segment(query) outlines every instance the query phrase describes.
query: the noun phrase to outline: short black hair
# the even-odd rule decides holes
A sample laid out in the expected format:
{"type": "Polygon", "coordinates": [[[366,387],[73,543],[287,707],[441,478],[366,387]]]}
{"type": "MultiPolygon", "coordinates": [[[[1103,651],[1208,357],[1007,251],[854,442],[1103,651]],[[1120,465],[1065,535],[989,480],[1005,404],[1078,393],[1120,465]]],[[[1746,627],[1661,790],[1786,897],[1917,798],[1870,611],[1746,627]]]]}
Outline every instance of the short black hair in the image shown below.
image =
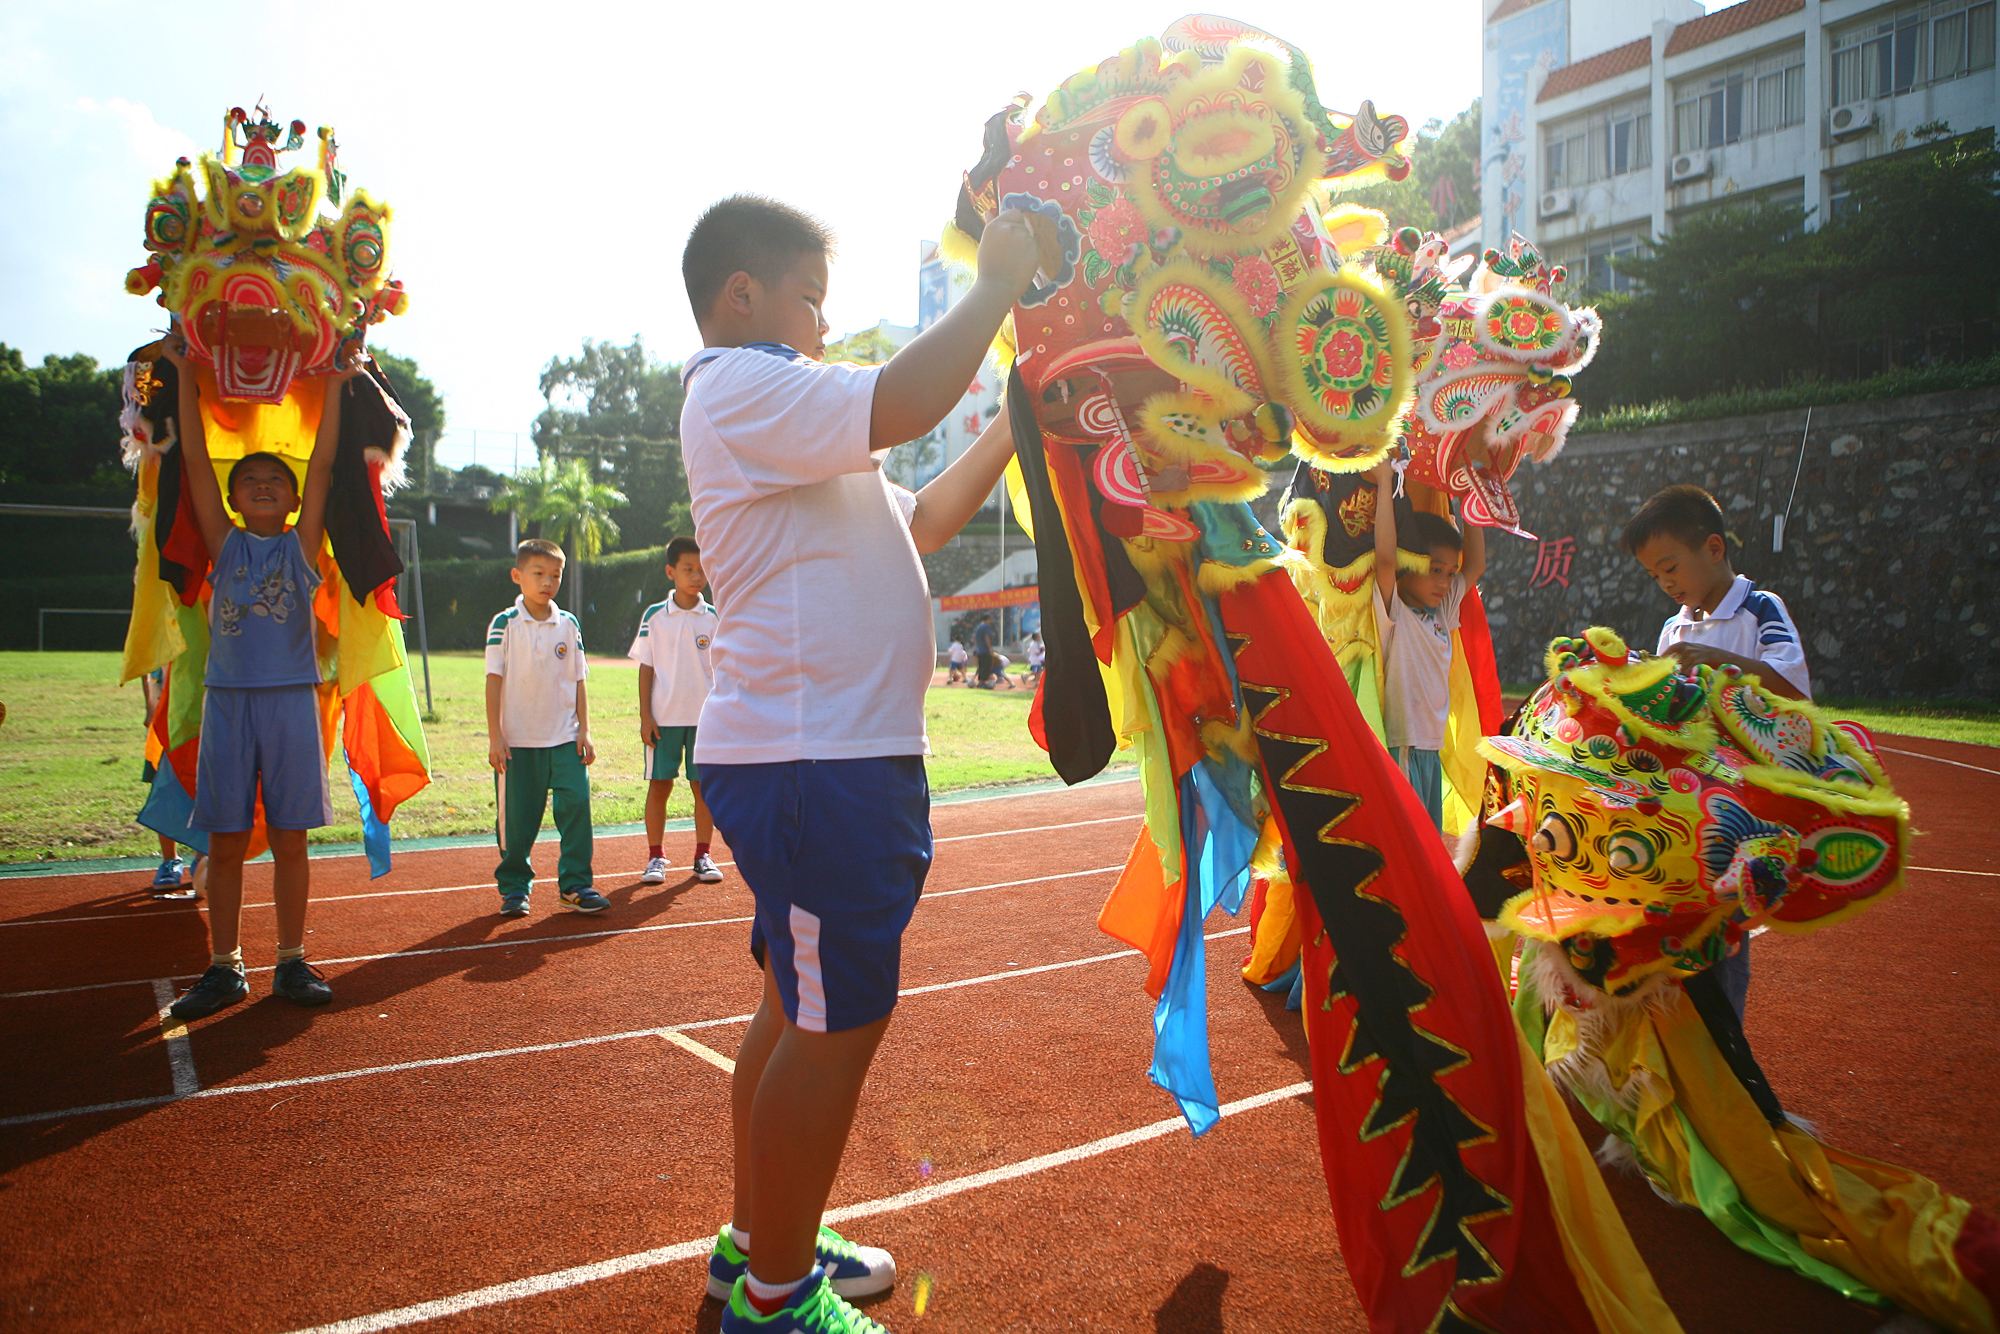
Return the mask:
{"type": "Polygon", "coordinates": [[[515,564],[517,568],[522,567],[528,559],[536,557],[552,559],[559,564],[566,563],[564,552],[559,545],[552,541],[540,538],[531,538],[521,541],[517,547],[515,564]]]}
{"type": "Polygon", "coordinates": [[[689,235],[682,259],[683,280],[698,324],[706,319],[710,308],[731,274],[743,270],[764,282],[775,282],[792,262],[804,254],[832,255],[833,235],[823,222],[796,208],[760,195],[740,194],[716,202],[704,212],[689,235]]]}
{"type": "Polygon", "coordinates": [[[299,481],[290,464],[282,455],[268,451],[260,451],[247,454],[234,462],[228,472],[224,489],[225,496],[233,490],[240,471],[248,464],[254,461],[270,461],[280,466],[291,483],[295,497],[301,495],[299,481]]]}
{"type": "Polygon", "coordinates": [[[676,565],[682,556],[690,554],[699,555],[700,549],[694,538],[686,536],[676,536],[667,545],[665,551],[665,564],[669,566],[676,565]]]}
{"type": "Polygon", "coordinates": [[[1627,554],[1636,557],[1640,547],[1660,535],[1671,536],[1691,549],[1700,547],[1710,535],[1722,537],[1727,546],[1726,522],[1721,507],[1711,494],[1702,488],[1691,484],[1677,484],[1663,489],[1648,499],[1624,526],[1619,543],[1627,554]]]}
{"type": "Polygon", "coordinates": [[[1464,538],[1450,520],[1432,512],[1419,510],[1411,512],[1409,536],[1399,544],[1412,551],[1428,553],[1440,547],[1462,552],[1464,538]]]}

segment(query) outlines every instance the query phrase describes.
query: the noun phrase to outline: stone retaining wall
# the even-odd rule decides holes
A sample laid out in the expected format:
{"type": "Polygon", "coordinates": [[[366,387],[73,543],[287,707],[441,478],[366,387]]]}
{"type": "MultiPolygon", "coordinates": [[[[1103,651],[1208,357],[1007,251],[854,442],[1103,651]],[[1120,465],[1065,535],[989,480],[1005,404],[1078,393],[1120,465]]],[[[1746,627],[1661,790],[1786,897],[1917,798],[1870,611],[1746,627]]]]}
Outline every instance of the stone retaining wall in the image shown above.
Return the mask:
{"type": "Polygon", "coordinates": [[[1564,454],[1548,467],[1525,465],[1513,480],[1524,523],[1539,540],[1494,534],[1483,584],[1502,678],[1510,686],[1540,680],[1540,657],[1550,637],[1607,624],[1649,651],[1671,606],[1616,541],[1623,522],[1649,494],[1675,481],[1699,484],[1718,497],[1737,542],[1735,567],[1785,599],[1801,631],[1818,696],[2000,698],[2000,388],[1814,408],[1808,434],[1805,409],[1572,438],[1564,454]],[[1780,551],[1773,551],[1774,518],[1783,513],[1797,473],[1797,492],[1780,551]]]}

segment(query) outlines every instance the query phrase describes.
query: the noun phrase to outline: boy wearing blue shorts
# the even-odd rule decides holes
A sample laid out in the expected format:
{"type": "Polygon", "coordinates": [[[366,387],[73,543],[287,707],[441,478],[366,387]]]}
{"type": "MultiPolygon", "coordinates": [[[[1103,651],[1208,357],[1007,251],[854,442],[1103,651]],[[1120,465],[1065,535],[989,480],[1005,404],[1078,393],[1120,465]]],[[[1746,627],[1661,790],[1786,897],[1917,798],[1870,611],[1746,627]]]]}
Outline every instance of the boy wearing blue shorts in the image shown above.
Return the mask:
{"type": "Polygon", "coordinates": [[[710,1255],[709,1293],[727,1300],[723,1331],[870,1331],[880,1329],[846,1302],[893,1286],[896,1266],[886,1251],[853,1245],[820,1224],[867,1072],[898,996],[900,943],[932,858],[923,702],[934,664],[928,587],[918,553],[942,547],[988,497],[1013,449],[1004,411],[967,452],[916,495],[890,484],[881,470],[885,450],[926,434],[950,411],[1039,261],[1034,235],[1022,215],[1007,211],[984,229],[976,284],[946,315],[881,366],[823,364],[830,236],[817,220],[772,200],[740,195],[711,206],[689,236],[682,269],[705,347],[687,363],[681,446],[704,563],[724,593],[711,655],[714,677],[695,746],[708,802],[757,904],[750,948],[765,976],[763,999],[737,1054],[732,1090],[735,1160],[733,1214],[710,1255]]]}
{"type": "Polygon", "coordinates": [[[699,548],[693,538],[678,535],[666,546],[666,572],[675,588],[669,598],[645,608],[628,656],[638,663],[640,727],[648,784],[644,815],[650,857],[641,877],[641,884],[664,884],[669,866],[663,847],[666,806],[684,764],[694,802],[695,848],[690,872],[697,882],[713,885],[724,878],[711,855],[713,824],[693,755],[700,713],[713,679],[709,655],[716,624],[715,609],[701,596],[706,585],[699,548]]]}
{"type": "Polygon", "coordinates": [[[590,915],[611,906],[593,887],[593,836],[587,768],[595,759],[589,730],[584,646],[577,618],[554,603],[566,560],[560,546],[543,539],[528,539],[518,545],[512,580],[521,590],[513,606],[493,617],[486,640],[486,705],[490,764],[495,774],[496,828],[500,853],[495,879],[503,917],[527,916],[533,876],[532,849],[551,801],[560,841],[557,875],[559,906],[590,915]]]}
{"type": "Polygon", "coordinates": [[[178,369],[180,437],[190,502],[211,559],[210,640],[191,826],[208,834],[205,887],[210,909],[211,966],[168,1010],[176,1021],[206,1016],[249,995],[240,943],[242,872],[260,795],[273,862],[278,950],[271,991],[302,1006],[324,1005],[333,997],[322,975],[305,961],[304,939],[309,887],[307,831],[331,823],[326,754],[322,744],[318,690],[320,678],[312,599],[321,577],[317,566],[346,381],[362,370],[358,352],[331,377],[302,491],[287,460],[270,452],[245,455],[227,473],[228,504],[242,520],[240,526],[230,519],[207,450],[199,403],[199,380],[178,337],[169,337],[164,355],[178,369]]]}

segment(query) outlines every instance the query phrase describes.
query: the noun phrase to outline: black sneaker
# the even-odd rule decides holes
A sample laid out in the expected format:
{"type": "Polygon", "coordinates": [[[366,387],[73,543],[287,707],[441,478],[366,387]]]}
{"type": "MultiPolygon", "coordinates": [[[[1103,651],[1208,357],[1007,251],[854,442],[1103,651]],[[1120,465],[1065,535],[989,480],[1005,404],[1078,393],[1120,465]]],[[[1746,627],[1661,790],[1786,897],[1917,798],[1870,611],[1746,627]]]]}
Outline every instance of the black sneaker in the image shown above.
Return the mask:
{"type": "Polygon", "coordinates": [[[301,958],[282,961],[276,965],[272,985],[272,993],[304,1006],[324,1005],[331,1001],[333,994],[320,972],[301,958]]]}
{"type": "Polygon", "coordinates": [[[183,1021],[205,1017],[246,998],[249,991],[245,976],[234,968],[223,965],[211,965],[195,984],[168,1008],[170,1018],[183,1021]]]}

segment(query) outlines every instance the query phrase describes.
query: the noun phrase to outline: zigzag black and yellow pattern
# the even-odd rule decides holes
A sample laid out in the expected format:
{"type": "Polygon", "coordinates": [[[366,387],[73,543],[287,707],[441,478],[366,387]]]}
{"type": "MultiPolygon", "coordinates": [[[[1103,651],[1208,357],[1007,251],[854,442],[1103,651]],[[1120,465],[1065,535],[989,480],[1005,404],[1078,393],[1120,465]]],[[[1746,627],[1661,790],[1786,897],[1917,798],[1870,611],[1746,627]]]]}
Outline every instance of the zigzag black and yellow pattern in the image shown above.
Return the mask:
{"type": "Polygon", "coordinates": [[[1336,1065],[1342,1076],[1361,1075],[1370,1065],[1380,1065],[1375,1101],[1357,1131],[1363,1143],[1405,1129],[1409,1139],[1378,1207],[1389,1212],[1436,1188],[1431,1213],[1401,1271],[1407,1278],[1443,1261],[1453,1263],[1453,1278],[1433,1324],[1433,1329],[1478,1329],[1449,1298],[1459,1286],[1496,1282],[1505,1272],[1474,1233],[1474,1225],[1512,1213],[1512,1202],[1470,1170],[1462,1151],[1493,1139],[1493,1131],[1464,1108],[1439,1081],[1470,1063],[1471,1054],[1421,1026],[1416,1019],[1435,993],[1398,952],[1408,928],[1395,903],[1369,891],[1385,865],[1379,848],[1338,832],[1363,803],[1360,794],[1343,789],[1326,741],[1286,727],[1287,686],[1270,681],[1246,634],[1231,633],[1229,637],[1254,735],[1299,864],[1293,867],[1294,882],[1309,890],[1336,959],[1328,980],[1326,1010],[1343,1000],[1354,1005],[1354,1020],[1336,1065]]]}

